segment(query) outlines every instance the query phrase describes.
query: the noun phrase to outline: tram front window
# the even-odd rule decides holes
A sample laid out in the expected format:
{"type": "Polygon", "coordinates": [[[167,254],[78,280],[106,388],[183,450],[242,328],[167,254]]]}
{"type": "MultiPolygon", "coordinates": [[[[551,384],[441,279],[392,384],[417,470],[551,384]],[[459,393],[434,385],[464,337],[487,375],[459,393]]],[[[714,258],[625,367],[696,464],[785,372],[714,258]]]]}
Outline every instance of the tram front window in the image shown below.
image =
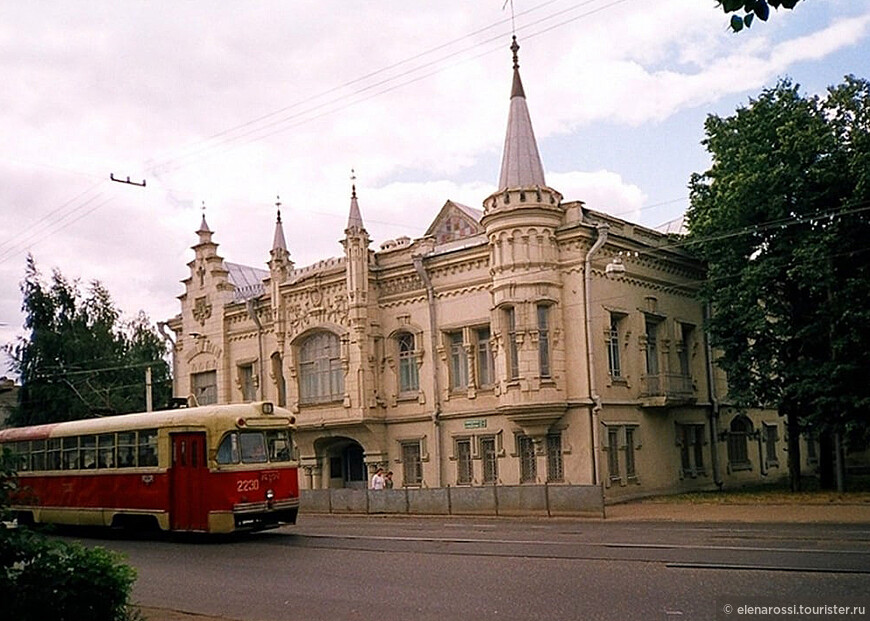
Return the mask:
{"type": "Polygon", "coordinates": [[[267,457],[264,434],[261,432],[244,432],[240,434],[241,459],[243,463],[262,463],[267,462],[267,457]]]}

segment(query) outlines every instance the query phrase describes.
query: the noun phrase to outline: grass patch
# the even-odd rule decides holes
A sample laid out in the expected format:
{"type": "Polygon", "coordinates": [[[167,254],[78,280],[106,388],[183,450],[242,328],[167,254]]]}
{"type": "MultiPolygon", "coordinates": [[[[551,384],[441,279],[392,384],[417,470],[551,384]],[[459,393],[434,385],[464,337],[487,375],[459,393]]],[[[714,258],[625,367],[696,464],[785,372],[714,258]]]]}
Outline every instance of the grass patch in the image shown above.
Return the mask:
{"type": "Polygon", "coordinates": [[[766,504],[870,504],[870,476],[853,476],[848,480],[846,490],[841,493],[834,491],[820,489],[817,478],[803,478],[801,492],[791,492],[787,481],[763,485],[757,484],[724,489],[720,491],[701,491],[653,497],[647,499],[643,502],[658,503],[689,504],[745,504],[749,505],[766,504]]]}

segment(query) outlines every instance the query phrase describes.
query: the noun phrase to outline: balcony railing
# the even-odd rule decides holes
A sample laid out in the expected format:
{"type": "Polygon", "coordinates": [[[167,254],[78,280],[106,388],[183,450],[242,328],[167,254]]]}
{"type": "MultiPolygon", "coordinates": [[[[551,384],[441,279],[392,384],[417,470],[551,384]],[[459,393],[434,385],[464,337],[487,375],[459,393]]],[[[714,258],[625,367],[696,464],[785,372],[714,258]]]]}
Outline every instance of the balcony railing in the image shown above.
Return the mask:
{"type": "Polygon", "coordinates": [[[652,375],[642,375],[641,380],[641,399],[645,407],[663,407],[693,403],[696,399],[696,391],[692,377],[687,375],[666,373],[652,375]]]}

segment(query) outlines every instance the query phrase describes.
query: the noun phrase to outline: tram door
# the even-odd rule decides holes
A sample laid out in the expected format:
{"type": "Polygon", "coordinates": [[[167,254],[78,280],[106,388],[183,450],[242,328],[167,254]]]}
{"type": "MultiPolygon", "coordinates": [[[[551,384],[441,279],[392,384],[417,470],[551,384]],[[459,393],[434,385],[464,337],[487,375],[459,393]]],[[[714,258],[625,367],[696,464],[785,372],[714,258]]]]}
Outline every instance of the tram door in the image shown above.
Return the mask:
{"type": "Polygon", "coordinates": [[[172,450],[170,520],[172,530],[194,531],[206,531],[208,527],[208,512],[206,504],[205,489],[208,471],[206,452],[206,433],[179,433],[171,435],[172,450]]]}

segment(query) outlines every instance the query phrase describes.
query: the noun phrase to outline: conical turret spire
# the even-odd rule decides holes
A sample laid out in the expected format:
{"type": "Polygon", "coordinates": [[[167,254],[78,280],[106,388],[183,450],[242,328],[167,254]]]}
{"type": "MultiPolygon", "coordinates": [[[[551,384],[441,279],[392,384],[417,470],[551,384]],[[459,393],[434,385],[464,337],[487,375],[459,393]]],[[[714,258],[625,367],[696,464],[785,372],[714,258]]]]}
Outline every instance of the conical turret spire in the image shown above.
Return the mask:
{"type": "Polygon", "coordinates": [[[346,231],[348,233],[357,233],[365,231],[358,204],[355,185],[355,176],[352,169],[351,181],[352,179],[352,192],[349,216],[346,231]]]}
{"type": "Polygon", "coordinates": [[[499,190],[519,187],[546,186],[543,169],[535,138],[519,71],[518,52],[519,46],[514,35],[511,47],[513,54],[513,79],[510,104],[510,108],[499,183],[499,190]]]}
{"type": "Polygon", "coordinates": [[[285,251],[287,250],[281,217],[281,207],[280,196],[278,196],[276,201],[277,217],[273,242],[272,251],[281,250],[285,251]]]}

